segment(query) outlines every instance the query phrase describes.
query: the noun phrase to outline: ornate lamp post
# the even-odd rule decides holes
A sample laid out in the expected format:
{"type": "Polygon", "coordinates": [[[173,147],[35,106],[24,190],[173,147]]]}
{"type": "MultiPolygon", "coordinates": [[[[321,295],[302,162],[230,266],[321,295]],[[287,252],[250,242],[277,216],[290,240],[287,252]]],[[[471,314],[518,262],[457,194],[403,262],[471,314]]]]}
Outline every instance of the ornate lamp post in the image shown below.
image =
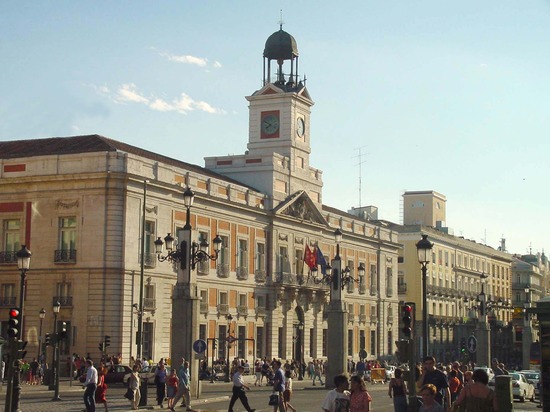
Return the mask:
{"type": "Polygon", "coordinates": [[[23,339],[24,335],[23,333],[24,307],[24,302],[26,282],[26,272],[29,270],[31,257],[32,253],[26,247],[26,245],[22,245],[21,249],[16,253],[17,261],[20,272],[21,277],[20,292],[19,307],[20,313],[20,329],[18,337],[19,339],[23,339]]]}
{"type": "Polygon", "coordinates": [[[522,350],[523,354],[522,361],[522,366],[524,370],[530,369],[530,354],[532,341],[531,316],[530,310],[531,306],[531,290],[528,285],[524,288],[525,296],[525,309],[524,326],[522,336],[522,350]]]}
{"type": "Polygon", "coordinates": [[[43,307],[39,312],[40,325],[39,330],[38,354],[37,357],[38,362],[41,363],[42,345],[42,333],[43,321],[45,317],[46,313],[45,309],[43,307]]]}
{"type": "Polygon", "coordinates": [[[188,187],[183,194],[183,199],[186,210],[186,223],[182,231],[178,235],[179,244],[174,248],[175,240],[170,233],[164,238],[164,242],[159,238],[154,242],[158,260],[163,261],[180,262],[180,267],[177,273],[177,279],[172,298],[172,319],[183,318],[183,324],[172,322],[171,335],[171,360],[184,358],[190,362],[191,389],[193,392],[197,388],[195,395],[199,396],[199,361],[194,359],[192,346],[194,341],[198,339],[199,333],[199,312],[200,298],[197,291],[196,277],[193,273],[197,263],[217,259],[222,245],[222,239],[218,234],[214,239],[214,254],[210,255],[207,241],[203,238],[199,244],[192,240],[192,228],[190,222],[190,216],[194,198],[194,192],[188,187]],[[162,257],[163,244],[166,248],[167,254],[162,257]]]}
{"type": "Polygon", "coordinates": [[[488,302],[484,287],[488,276],[484,273],[480,274],[481,286],[481,291],[478,297],[480,318],[477,327],[477,336],[478,346],[477,350],[478,354],[477,357],[477,362],[479,365],[486,366],[490,365],[490,328],[487,319],[488,302]]]}
{"type": "Polygon", "coordinates": [[[227,350],[226,357],[226,367],[225,382],[230,382],[230,352],[229,354],[231,347],[231,326],[232,320],[233,318],[231,314],[228,314],[227,317],[228,326],[227,330],[226,345],[227,350]]]}
{"type": "Polygon", "coordinates": [[[422,320],[423,324],[422,347],[422,352],[424,357],[428,355],[428,336],[429,332],[428,317],[427,292],[427,267],[431,260],[432,255],[431,250],[434,244],[428,241],[428,235],[422,235],[422,239],[416,243],[419,263],[421,264],[422,278],[422,320]]]}
{"type": "Polygon", "coordinates": [[[297,326],[298,332],[298,338],[299,356],[299,365],[298,380],[303,380],[303,376],[304,364],[305,361],[304,356],[304,325],[303,321],[300,320],[300,321],[297,326]]]}
{"type": "Polygon", "coordinates": [[[54,335],[53,337],[55,341],[54,347],[53,372],[53,380],[49,387],[49,390],[54,390],[54,396],[51,401],[60,401],[61,399],[59,396],[59,380],[60,358],[60,352],[58,326],[57,318],[60,311],[61,305],[59,301],[56,301],[53,306],[54,320],[54,335]]]}

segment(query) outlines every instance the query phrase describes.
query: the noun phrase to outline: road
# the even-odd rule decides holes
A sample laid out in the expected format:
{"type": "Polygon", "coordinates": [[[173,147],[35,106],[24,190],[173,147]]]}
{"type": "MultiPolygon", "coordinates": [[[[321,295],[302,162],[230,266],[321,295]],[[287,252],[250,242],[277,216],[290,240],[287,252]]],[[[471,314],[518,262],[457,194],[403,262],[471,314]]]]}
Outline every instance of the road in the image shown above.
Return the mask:
{"type": "MultiPolygon", "coordinates": [[[[24,412],[80,412],[85,408],[82,399],[83,391],[79,385],[70,386],[69,382],[63,381],[60,387],[60,394],[62,401],[55,402],[51,400],[53,396],[53,391],[48,391],[45,386],[23,386],[20,408],[24,412]]],[[[207,411],[212,412],[227,411],[231,390],[231,384],[220,382],[211,383],[203,382],[201,399],[192,401],[193,410],[197,412],[207,411]]],[[[309,380],[299,381],[295,380],[294,385],[294,391],[291,404],[300,412],[319,412],[321,404],[326,394],[327,390],[319,386],[313,387],[309,380]]],[[[373,411],[380,412],[393,412],[393,404],[387,393],[387,384],[368,385],[368,389],[373,398],[373,411]]],[[[251,407],[260,412],[269,412],[273,410],[268,404],[268,398],[271,393],[271,387],[256,387],[252,385],[251,390],[247,393],[251,407]]],[[[109,405],[109,411],[131,411],[129,403],[123,396],[125,389],[122,385],[110,385],[107,394],[109,405]]],[[[540,411],[536,403],[514,401],[514,412],[533,411],[540,411]]],[[[150,384],[148,395],[148,409],[163,410],[155,406],[155,387],[150,384]]],[[[1,411],[4,411],[5,386],[2,386],[0,396],[1,411]]],[[[245,411],[238,400],[233,411],[238,412],[245,411]]],[[[103,412],[103,405],[98,405],[97,412],[103,412]]],[[[182,411],[186,410],[178,406],[175,410],[182,411]]],[[[164,410],[168,411],[165,404],[164,410]]],[[[248,383],[250,378],[246,378],[248,383]]]]}

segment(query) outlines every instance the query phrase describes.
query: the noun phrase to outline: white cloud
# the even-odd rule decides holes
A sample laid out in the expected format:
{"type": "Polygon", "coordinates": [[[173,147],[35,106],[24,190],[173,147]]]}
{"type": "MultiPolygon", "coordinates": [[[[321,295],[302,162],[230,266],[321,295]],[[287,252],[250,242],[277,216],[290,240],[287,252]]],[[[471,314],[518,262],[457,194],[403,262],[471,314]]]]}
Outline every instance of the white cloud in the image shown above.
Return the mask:
{"type": "Polygon", "coordinates": [[[177,112],[182,114],[186,114],[192,111],[201,111],[212,114],[226,114],[225,110],[213,107],[212,105],[204,101],[197,101],[185,93],[181,93],[180,96],[170,101],[154,96],[146,97],[141,93],[136,85],[132,83],[126,83],[118,87],[116,92],[112,92],[107,86],[96,86],[92,85],[92,87],[99,95],[104,96],[117,103],[133,103],[142,104],[148,107],[152,110],[162,112],[177,112]]]}
{"type": "Polygon", "coordinates": [[[117,94],[115,100],[119,102],[133,102],[140,103],[149,104],[149,100],[141,95],[137,92],[135,84],[124,84],[117,90],[117,94]]]}
{"type": "MultiPolygon", "coordinates": [[[[159,55],[165,58],[169,61],[180,63],[187,64],[195,65],[199,67],[207,67],[209,62],[207,58],[199,57],[188,55],[178,55],[165,52],[158,52],[159,55]]],[[[215,61],[211,65],[211,67],[216,68],[222,68],[221,62],[215,61]]],[[[155,51],[157,49],[151,48],[155,51]]]]}

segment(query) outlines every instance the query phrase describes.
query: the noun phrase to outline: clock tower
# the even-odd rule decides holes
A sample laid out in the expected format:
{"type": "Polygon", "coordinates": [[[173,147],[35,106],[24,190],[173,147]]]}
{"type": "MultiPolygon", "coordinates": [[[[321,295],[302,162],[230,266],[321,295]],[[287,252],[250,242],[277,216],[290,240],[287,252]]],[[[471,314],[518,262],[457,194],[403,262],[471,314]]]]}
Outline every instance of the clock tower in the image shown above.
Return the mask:
{"type": "Polygon", "coordinates": [[[296,42],[293,36],[282,30],[282,25],[279,31],[272,34],[266,41],[263,56],[263,87],[246,98],[249,102],[249,136],[246,153],[242,155],[205,158],[207,168],[247,184],[268,194],[273,203],[265,207],[273,208],[298,191],[304,191],[320,209],[322,201],[322,172],[309,166],[311,149],[310,142],[310,126],[311,108],[314,104],[305,85],[305,79],[300,79],[298,69],[299,54],[296,42]]]}

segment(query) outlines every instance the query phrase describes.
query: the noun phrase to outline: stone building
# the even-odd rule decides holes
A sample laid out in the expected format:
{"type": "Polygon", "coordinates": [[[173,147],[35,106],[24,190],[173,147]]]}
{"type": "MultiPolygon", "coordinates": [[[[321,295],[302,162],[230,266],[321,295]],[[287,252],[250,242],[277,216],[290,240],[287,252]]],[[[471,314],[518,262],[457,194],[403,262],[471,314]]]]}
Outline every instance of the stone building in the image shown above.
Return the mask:
{"type": "Polygon", "coordinates": [[[54,302],[62,303],[58,321],[67,322],[70,334],[61,349],[63,355],[90,353],[93,358],[101,356],[98,346],[107,334],[110,338],[109,354],[121,353],[125,362],[137,353],[136,337],[141,283],[143,279],[143,333],[141,337],[142,355],[154,359],[170,356],[172,332],[186,322],[191,313],[172,317],[172,296],[179,265],[156,259],[154,240],[170,233],[176,237],[189,217],[193,240],[211,242],[219,234],[223,244],[217,260],[198,262],[195,271],[200,306],[198,338],[208,341],[208,358],[237,357],[248,359],[265,356],[308,360],[327,357],[327,325],[325,308],[330,292],[319,265],[321,254],[328,263],[335,253],[334,230],[343,231],[340,254],[348,270],[344,296],[348,311],[346,330],[347,354],[356,360],[363,349],[372,357],[394,354],[398,312],[398,233],[387,225],[358,217],[322,204],[322,171],[309,165],[313,100],[298,73],[298,53],[295,39],[281,29],[267,39],[265,50],[264,86],[248,97],[250,113],[248,152],[239,156],[207,157],[205,168],[98,135],[0,142],[0,304],[1,334],[5,336],[8,307],[17,306],[20,277],[13,255],[24,244],[32,251],[31,268],[27,276],[23,335],[28,342],[28,358],[37,355],[40,335],[54,330],[51,308],[54,302]],[[196,198],[188,218],[181,193],[190,187],[196,198]],[[308,249],[319,258],[314,272],[303,261],[308,249]],[[277,79],[271,79],[269,75],[272,61],[279,65],[277,79]],[[38,315],[41,307],[48,312],[42,324],[38,315]],[[283,64],[291,64],[291,70],[283,71],[283,64]],[[226,346],[227,337],[235,341],[226,346]]]}

